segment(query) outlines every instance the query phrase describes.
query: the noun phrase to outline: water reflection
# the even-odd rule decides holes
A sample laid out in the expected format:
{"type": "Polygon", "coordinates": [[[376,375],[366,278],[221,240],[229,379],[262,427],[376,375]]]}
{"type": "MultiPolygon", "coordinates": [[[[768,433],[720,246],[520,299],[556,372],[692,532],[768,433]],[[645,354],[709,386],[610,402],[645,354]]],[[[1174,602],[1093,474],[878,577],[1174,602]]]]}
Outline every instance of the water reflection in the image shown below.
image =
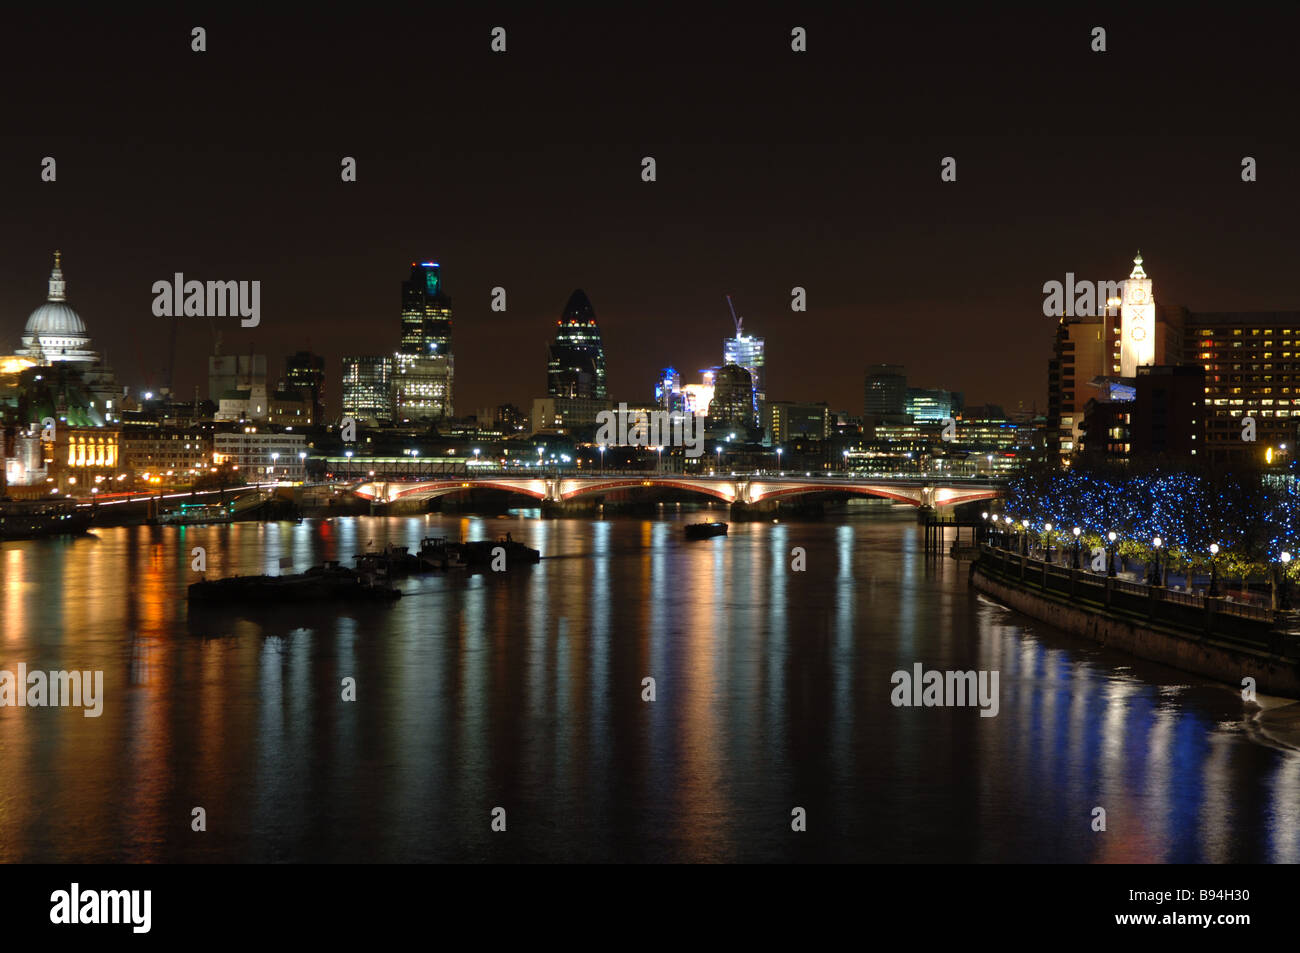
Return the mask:
{"type": "Polygon", "coordinates": [[[969,591],[964,564],[926,558],[911,514],[863,505],[814,523],[737,523],[726,538],[685,542],[681,528],[701,515],[667,508],[668,519],[572,521],[438,516],[99,530],[98,539],[33,541],[0,546],[0,668],[103,669],[107,701],[98,720],[71,709],[0,708],[0,860],[602,860],[1295,861],[1300,859],[1300,755],[1253,739],[1237,692],[1125,658],[1032,623],[969,591]],[[415,549],[426,535],[490,540],[508,532],[552,558],[510,574],[437,574],[403,581],[404,597],[393,605],[188,611],[184,598],[196,546],[204,549],[210,576],[277,571],[287,555],[297,569],[394,543],[415,549]],[[999,715],[983,719],[976,708],[894,708],[889,676],[920,661],[927,669],[999,671],[999,715]],[[492,808],[506,808],[509,838],[491,833],[492,808]],[[792,808],[807,810],[807,833],[790,831],[792,808]],[[194,807],[207,811],[207,833],[191,831],[194,807]],[[1106,832],[1093,831],[1095,808],[1106,810],[1106,832]],[[643,679],[655,679],[655,700],[645,700],[643,679]]]}

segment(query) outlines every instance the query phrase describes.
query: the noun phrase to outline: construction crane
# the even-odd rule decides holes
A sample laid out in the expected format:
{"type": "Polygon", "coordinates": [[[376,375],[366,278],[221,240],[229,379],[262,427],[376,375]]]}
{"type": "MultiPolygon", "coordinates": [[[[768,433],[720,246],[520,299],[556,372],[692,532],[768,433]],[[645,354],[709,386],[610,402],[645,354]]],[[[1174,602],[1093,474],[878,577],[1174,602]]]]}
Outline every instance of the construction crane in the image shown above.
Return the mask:
{"type": "Polygon", "coordinates": [[[735,327],[737,337],[742,336],[743,322],[743,318],[737,316],[731,296],[727,294],[726,299],[728,303],[735,327]]]}

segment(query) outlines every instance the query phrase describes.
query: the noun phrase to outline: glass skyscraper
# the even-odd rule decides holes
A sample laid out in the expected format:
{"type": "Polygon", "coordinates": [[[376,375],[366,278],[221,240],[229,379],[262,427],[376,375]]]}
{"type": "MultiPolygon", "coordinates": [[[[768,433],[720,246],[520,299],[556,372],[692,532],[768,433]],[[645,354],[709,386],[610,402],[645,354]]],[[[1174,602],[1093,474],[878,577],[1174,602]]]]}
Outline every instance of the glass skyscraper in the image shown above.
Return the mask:
{"type": "Polygon", "coordinates": [[[452,319],[451,300],[444,292],[440,275],[440,266],[433,262],[418,263],[412,262],[410,279],[402,283],[402,330],[399,353],[423,356],[448,355],[452,353],[452,319]]]}
{"type": "Polygon", "coordinates": [[[358,420],[384,424],[392,423],[393,416],[393,399],[392,380],[394,358],[387,356],[348,356],[343,358],[342,395],[344,415],[353,417],[358,420]]]}
{"type": "Polygon", "coordinates": [[[577,289],[572,294],[557,325],[556,337],[548,352],[548,397],[603,399],[607,398],[605,359],[601,337],[592,306],[584,291],[577,289]]]}
{"type": "Polygon", "coordinates": [[[406,423],[451,417],[453,413],[453,390],[454,370],[451,299],[446,295],[441,279],[439,264],[435,262],[411,263],[411,277],[402,284],[401,341],[393,363],[393,408],[395,422],[406,423]]]}
{"type": "Polygon", "coordinates": [[[764,339],[739,332],[733,337],[724,339],[723,356],[723,365],[736,365],[742,367],[749,372],[752,388],[753,413],[756,420],[762,415],[762,407],[766,399],[764,384],[765,344],[764,339]]]}

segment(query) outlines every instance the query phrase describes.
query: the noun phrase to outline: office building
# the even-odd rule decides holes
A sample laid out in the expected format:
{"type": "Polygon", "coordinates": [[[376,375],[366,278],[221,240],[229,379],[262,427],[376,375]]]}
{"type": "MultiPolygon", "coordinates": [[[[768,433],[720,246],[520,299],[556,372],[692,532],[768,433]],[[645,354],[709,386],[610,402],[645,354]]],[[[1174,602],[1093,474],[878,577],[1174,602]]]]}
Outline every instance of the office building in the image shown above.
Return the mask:
{"type": "Polygon", "coordinates": [[[1300,312],[1185,313],[1184,360],[1203,369],[1205,376],[1203,402],[1205,417],[1204,455],[1214,462],[1262,461],[1268,448],[1294,444],[1300,419],[1300,312]],[[1255,443],[1242,439],[1245,417],[1255,420],[1255,443]]]}
{"type": "Polygon", "coordinates": [[[582,289],[576,289],[571,295],[557,324],[556,337],[548,349],[547,382],[547,396],[555,398],[605,399],[607,395],[605,359],[602,340],[592,304],[582,289]]]}
{"type": "Polygon", "coordinates": [[[763,429],[772,447],[782,446],[798,438],[813,440],[824,440],[829,438],[831,433],[831,413],[827,403],[804,403],[789,401],[770,401],[765,403],[763,414],[763,429]]]}
{"type": "Polygon", "coordinates": [[[284,386],[280,390],[305,394],[310,410],[311,424],[324,422],[325,382],[325,362],[323,357],[307,351],[299,351],[285,358],[284,386]]]}
{"type": "Polygon", "coordinates": [[[877,417],[900,417],[906,413],[907,384],[905,368],[901,365],[889,364],[876,364],[866,370],[864,409],[866,415],[877,417]]]}
{"type": "Polygon", "coordinates": [[[960,393],[938,389],[912,388],[906,389],[905,413],[912,416],[915,421],[940,421],[957,416],[962,408],[962,397],[960,393]]]}
{"type": "Polygon", "coordinates": [[[394,418],[393,395],[393,372],[394,358],[389,356],[349,356],[342,359],[342,413],[358,421],[380,426],[390,425],[394,418]]]}

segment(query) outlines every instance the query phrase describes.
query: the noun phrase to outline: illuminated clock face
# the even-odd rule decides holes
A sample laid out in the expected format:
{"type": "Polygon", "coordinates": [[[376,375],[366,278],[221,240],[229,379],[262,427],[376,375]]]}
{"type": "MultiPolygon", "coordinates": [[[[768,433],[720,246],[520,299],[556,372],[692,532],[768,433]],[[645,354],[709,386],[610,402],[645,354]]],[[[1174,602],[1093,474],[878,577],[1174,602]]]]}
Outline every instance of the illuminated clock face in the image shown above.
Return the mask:
{"type": "Polygon", "coordinates": [[[1131,330],[1131,339],[1135,341],[1143,341],[1146,336],[1146,332],[1144,328],[1140,327],[1136,327],[1131,330]]]}

